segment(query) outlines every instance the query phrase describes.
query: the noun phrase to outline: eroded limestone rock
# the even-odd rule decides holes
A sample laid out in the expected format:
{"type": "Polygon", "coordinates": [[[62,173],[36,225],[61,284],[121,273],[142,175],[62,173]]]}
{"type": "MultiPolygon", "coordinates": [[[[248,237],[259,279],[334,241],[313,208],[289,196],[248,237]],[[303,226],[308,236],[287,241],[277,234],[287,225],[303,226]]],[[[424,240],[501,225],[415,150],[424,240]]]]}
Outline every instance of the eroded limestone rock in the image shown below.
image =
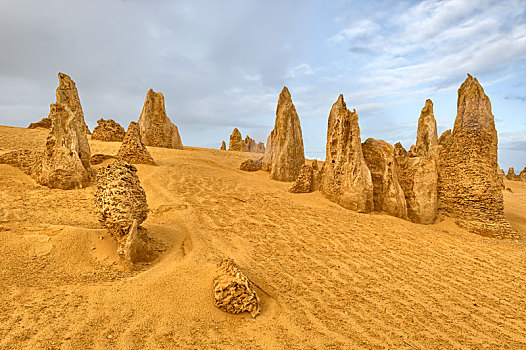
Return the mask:
{"type": "Polygon", "coordinates": [[[294,193],[309,193],[313,191],[313,167],[310,165],[303,165],[298,176],[289,190],[289,192],[294,193]]]}
{"type": "Polygon", "coordinates": [[[427,98],[425,105],[422,110],[418,123],[417,138],[416,145],[416,155],[422,157],[429,157],[429,151],[431,147],[438,145],[437,127],[436,122],[433,111],[433,104],[431,100],[427,98]]]}
{"type": "Polygon", "coordinates": [[[244,144],[241,133],[240,132],[237,128],[235,128],[230,136],[229,146],[228,150],[231,151],[244,151],[244,144]]]}
{"type": "Polygon", "coordinates": [[[491,109],[491,104],[478,80],[469,75],[458,91],[457,114],[454,127],[448,144],[440,150],[439,163],[438,193],[439,199],[439,211],[442,215],[450,217],[456,220],[457,224],[472,232],[491,237],[508,238],[517,238],[518,236],[506,219],[504,213],[503,197],[497,174],[497,134],[491,109]]]}
{"type": "Polygon", "coordinates": [[[516,175],[513,167],[510,167],[508,170],[507,179],[513,181],[518,181],[518,176],[516,175]]]}
{"type": "Polygon", "coordinates": [[[281,181],[294,181],[297,177],[301,168],[305,163],[303,143],[300,121],[288,89],[284,87],[280,94],[277,107],[275,125],[267,141],[267,147],[263,161],[263,169],[269,169],[271,179],[281,181]]]}
{"type": "Polygon", "coordinates": [[[226,150],[226,144],[224,140],[223,140],[221,145],[220,150],[226,150]]]}
{"type": "Polygon", "coordinates": [[[123,141],[119,150],[116,157],[124,160],[129,163],[134,164],[143,164],[156,165],[155,161],[147,149],[142,142],[141,134],[139,126],[136,122],[130,122],[129,126],[123,141]]]}
{"type": "Polygon", "coordinates": [[[248,279],[237,267],[232,259],[224,259],[217,264],[217,274],[214,280],[214,301],[216,306],[222,310],[227,312],[236,314],[244,312],[249,312],[255,318],[260,312],[261,302],[252,283],[248,279]]]}
{"type": "Polygon", "coordinates": [[[407,218],[407,207],[404,193],[399,183],[399,171],[397,163],[395,159],[394,148],[388,143],[382,140],[376,140],[369,137],[362,145],[363,155],[367,166],[371,174],[373,185],[373,196],[374,210],[398,217],[403,218],[407,218]]]}
{"type": "Polygon", "coordinates": [[[46,117],[35,123],[29,123],[31,124],[27,127],[30,129],[39,128],[43,128],[50,129],[52,126],[52,122],[50,118],[48,117],[46,117]]]}
{"type": "Polygon", "coordinates": [[[34,178],[38,178],[40,176],[42,164],[42,159],[43,153],[38,151],[28,150],[15,150],[0,155],[0,164],[7,164],[19,168],[23,172],[28,175],[34,178]]]}
{"type": "Polygon", "coordinates": [[[56,91],[56,102],[68,107],[75,116],[75,119],[79,120],[82,124],[82,131],[87,134],[90,134],[90,131],[85,122],[83,112],[75,82],[67,75],[63,73],[58,74],[59,81],[59,85],[56,91]]]}
{"type": "Polygon", "coordinates": [[[163,94],[160,92],[155,93],[151,88],[147,93],[142,111],[138,122],[140,129],[141,136],[143,144],[147,146],[160,147],[178,149],[183,149],[183,145],[181,139],[177,126],[171,122],[166,113],[164,98],[163,94]]]}
{"type": "Polygon", "coordinates": [[[374,206],[373,197],[373,185],[371,175],[363,156],[357,111],[350,112],[347,107],[341,94],[331,109],[328,122],[326,154],[322,177],[321,190],[324,196],[346,208],[361,212],[371,212],[374,206]]]}
{"type": "Polygon", "coordinates": [[[97,121],[98,125],[94,128],[91,139],[94,140],[98,140],[108,142],[122,142],[125,135],[125,131],[123,127],[112,119],[105,120],[101,118],[97,121]]]}
{"type": "Polygon", "coordinates": [[[256,160],[250,159],[246,159],[240,166],[240,170],[245,171],[252,172],[256,171],[261,170],[262,166],[262,162],[261,159],[256,160]]]}

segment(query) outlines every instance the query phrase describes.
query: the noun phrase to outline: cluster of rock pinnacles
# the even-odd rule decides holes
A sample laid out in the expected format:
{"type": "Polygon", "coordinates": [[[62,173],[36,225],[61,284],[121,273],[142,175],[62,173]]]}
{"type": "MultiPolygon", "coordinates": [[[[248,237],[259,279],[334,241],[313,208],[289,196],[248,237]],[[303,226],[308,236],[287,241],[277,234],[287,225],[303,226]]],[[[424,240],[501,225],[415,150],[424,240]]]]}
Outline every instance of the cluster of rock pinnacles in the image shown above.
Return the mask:
{"type": "MultiPolygon", "coordinates": [[[[518,238],[517,234],[504,217],[502,186],[502,173],[497,162],[497,134],[489,100],[477,79],[469,75],[458,91],[457,114],[453,130],[447,130],[439,139],[431,100],[427,100],[419,118],[416,143],[407,152],[399,142],[394,147],[385,141],[370,138],[362,143],[356,110],[349,111],[341,94],[331,109],[328,121],[326,158],[322,168],[318,169],[317,162],[310,165],[305,164],[303,144],[300,122],[289,91],[285,86],[279,97],[274,128],[268,138],[264,156],[257,160],[250,159],[242,163],[240,168],[247,171],[264,170],[269,171],[271,179],[282,181],[294,181],[289,191],[296,193],[312,192],[319,189],[324,196],[345,208],[364,213],[376,211],[422,224],[433,224],[440,217],[450,217],[460,226],[472,232],[489,237],[504,238],[518,238]]],[[[518,180],[526,179],[526,168],[517,177],[511,168],[508,178],[518,180]]]]}
{"type": "MultiPolygon", "coordinates": [[[[489,99],[476,79],[469,75],[458,91],[457,114],[453,130],[447,130],[439,138],[431,100],[427,100],[419,118],[416,143],[407,152],[399,142],[393,146],[382,140],[368,139],[362,144],[357,112],[348,110],[342,94],[334,104],[329,113],[325,162],[320,169],[316,160],[306,165],[300,121],[288,89],[284,87],[279,96],[274,127],[267,140],[267,147],[247,136],[244,140],[237,128],[232,131],[228,150],[264,153],[260,159],[243,161],[240,168],[247,171],[267,170],[273,180],[293,182],[290,192],[305,193],[320,190],[325,197],[348,209],[364,213],[377,211],[422,224],[435,223],[440,216],[453,218],[462,228],[485,236],[503,238],[518,238],[504,216],[502,189],[504,173],[497,164],[497,135],[489,99]]],[[[116,155],[91,155],[83,113],[75,84],[69,76],[59,72],[59,85],[56,91],[56,102],[51,104],[49,116],[29,126],[51,128],[44,151],[19,150],[0,155],[0,163],[14,165],[35,178],[38,183],[52,188],[77,189],[96,182],[95,203],[99,220],[119,243],[118,254],[131,263],[151,260],[154,256],[146,229],[141,226],[149,213],[145,192],[140,183],[134,164],[156,164],[145,146],[184,149],[178,130],[166,115],[163,94],[149,89],[138,122],[131,122],[126,132],[116,121],[100,119],[90,138],[94,140],[123,142],[116,155]],[[117,158],[113,163],[102,167],[96,172],[90,166],[110,158],[117,158]]],[[[259,314],[261,302],[253,285],[230,258],[218,263],[214,286],[215,306],[232,313],[249,312],[254,317],[259,314]]],[[[526,168],[517,176],[511,167],[507,179],[526,182],[526,168]]],[[[223,140],[221,149],[226,151],[226,144],[223,140]]]]}

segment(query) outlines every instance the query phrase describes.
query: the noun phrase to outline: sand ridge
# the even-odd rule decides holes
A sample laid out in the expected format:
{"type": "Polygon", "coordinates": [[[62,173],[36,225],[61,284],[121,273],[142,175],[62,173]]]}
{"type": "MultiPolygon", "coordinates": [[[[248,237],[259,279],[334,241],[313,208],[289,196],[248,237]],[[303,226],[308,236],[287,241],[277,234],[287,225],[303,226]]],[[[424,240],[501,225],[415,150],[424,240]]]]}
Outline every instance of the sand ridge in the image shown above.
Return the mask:
{"type": "MultiPolygon", "coordinates": [[[[379,214],[358,214],[325,199],[320,193],[289,194],[290,183],[272,182],[264,172],[245,173],[237,169],[246,156],[256,159],[261,155],[187,147],[183,150],[147,147],[158,166],[136,165],[152,211],[143,225],[159,244],[158,260],[131,270],[120,264],[111,240],[93,214],[94,186],[74,191],[43,188],[16,168],[0,164],[0,348],[101,349],[111,348],[132,349],[355,349],[410,349],[409,343],[420,349],[468,348],[526,348],[526,185],[505,180],[513,192],[503,191],[507,218],[522,237],[519,241],[490,239],[466,232],[449,220],[426,226],[379,214]],[[255,286],[262,300],[261,315],[254,320],[249,314],[230,315],[214,307],[212,279],[218,259],[232,257],[255,286]]],[[[49,130],[0,127],[0,152],[21,148],[34,149],[44,141],[49,130]]],[[[121,143],[90,141],[91,153],[116,155],[121,143]]],[[[113,162],[109,159],[96,167],[113,162]]]]}

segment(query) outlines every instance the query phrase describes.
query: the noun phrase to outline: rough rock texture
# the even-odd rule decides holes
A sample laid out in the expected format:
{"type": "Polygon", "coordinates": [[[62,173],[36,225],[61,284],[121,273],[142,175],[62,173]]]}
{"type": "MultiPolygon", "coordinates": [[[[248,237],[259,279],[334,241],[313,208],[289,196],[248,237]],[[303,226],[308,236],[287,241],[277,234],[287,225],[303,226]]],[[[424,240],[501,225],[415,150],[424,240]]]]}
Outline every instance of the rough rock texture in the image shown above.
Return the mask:
{"type": "Polygon", "coordinates": [[[373,184],[370,172],[363,157],[357,111],[350,112],[347,107],[341,94],[331,109],[328,122],[326,156],[322,176],[321,191],[326,198],[339,204],[345,208],[361,212],[370,212],[374,209],[373,194],[373,184]]]}
{"type": "Polygon", "coordinates": [[[52,126],[52,120],[48,117],[46,117],[35,123],[29,123],[31,124],[27,127],[30,129],[39,128],[45,128],[50,129],[52,126]]]}
{"type": "Polygon", "coordinates": [[[143,144],[149,146],[179,149],[183,149],[183,145],[181,139],[178,129],[170,120],[166,114],[164,98],[163,94],[160,92],[155,93],[151,88],[147,93],[142,111],[138,122],[143,144]]]}
{"type": "Polygon", "coordinates": [[[139,225],[147,218],[148,210],[145,193],[136,174],[137,170],[134,166],[122,160],[116,160],[115,162],[107,166],[100,168],[97,174],[97,188],[95,194],[95,203],[99,221],[105,226],[112,235],[119,239],[128,234],[134,221],[139,225]]]}
{"type": "Polygon", "coordinates": [[[216,306],[222,310],[227,312],[236,314],[244,312],[249,312],[255,318],[260,312],[261,302],[252,284],[245,275],[241,272],[232,259],[224,259],[217,264],[217,274],[214,280],[214,301],[216,306]]]}
{"type": "Polygon", "coordinates": [[[109,159],[115,159],[115,157],[111,155],[103,154],[94,154],[96,155],[92,155],[90,162],[93,165],[101,164],[103,162],[109,159]]]}
{"type": "Polygon", "coordinates": [[[224,140],[223,140],[221,145],[220,150],[226,150],[226,144],[224,140]]]}
{"type": "Polygon", "coordinates": [[[518,176],[520,182],[521,181],[526,182],[526,166],[520,173],[518,176]]]}
{"type": "Polygon", "coordinates": [[[301,168],[305,163],[304,150],[300,121],[288,89],[284,87],[280,94],[276,112],[275,126],[268,138],[267,143],[267,147],[263,161],[263,169],[270,171],[270,178],[274,180],[283,181],[294,181],[297,177],[301,168]]]}
{"type": "Polygon", "coordinates": [[[240,170],[245,171],[252,172],[256,171],[261,170],[262,166],[262,162],[261,159],[255,160],[249,159],[245,161],[240,165],[240,170]]]}
{"type": "Polygon", "coordinates": [[[67,75],[63,73],[58,74],[59,81],[59,85],[56,91],[56,102],[68,107],[75,116],[82,124],[82,131],[87,134],[91,134],[90,133],[89,129],[85,123],[83,112],[80,101],[77,89],[74,81],[67,75]]]}
{"type": "Polygon", "coordinates": [[[413,222],[421,224],[431,224],[436,221],[438,204],[437,184],[438,178],[438,173],[436,159],[438,145],[431,148],[430,157],[409,157],[407,152],[399,142],[395,146],[395,157],[399,170],[399,182],[404,194],[406,201],[408,218],[413,222]]]}
{"type": "Polygon", "coordinates": [[[289,192],[294,193],[309,193],[313,191],[313,169],[311,165],[303,165],[298,176],[292,186],[289,190],[289,192]]]}
{"type": "MultiPolygon", "coordinates": [[[[90,182],[91,171],[90,164],[91,155],[84,122],[82,116],[82,111],[79,106],[76,113],[66,105],[59,102],[51,105],[49,115],[53,122],[53,126],[46,140],[46,146],[42,160],[42,170],[37,180],[41,184],[51,188],[70,189],[81,188],[87,186],[90,182]]],[[[57,99],[63,92],[60,85],[57,91],[57,99]]]]}
{"type": "Polygon", "coordinates": [[[244,144],[241,133],[240,132],[237,128],[235,128],[230,136],[229,146],[228,150],[231,151],[244,151],[244,144]]]}
{"type": "Polygon", "coordinates": [[[439,164],[438,194],[439,198],[439,211],[442,215],[450,217],[456,220],[457,224],[472,232],[486,236],[502,238],[518,238],[517,234],[506,220],[504,216],[504,210],[503,197],[497,174],[497,134],[491,109],[491,104],[483,89],[477,80],[468,74],[467,78],[458,90],[457,114],[453,131],[451,134],[449,144],[440,151],[439,164]]]}
{"type": "Polygon", "coordinates": [[[133,222],[125,240],[124,239],[118,251],[118,252],[124,259],[134,264],[140,262],[146,262],[151,261],[153,256],[152,251],[149,247],[148,242],[149,239],[147,235],[146,230],[138,225],[138,221],[135,219],[133,222]]]}
{"type": "Polygon", "coordinates": [[[373,185],[373,196],[374,210],[398,217],[403,218],[407,218],[407,207],[404,193],[399,183],[399,171],[397,163],[395,159],[394,148],[388,143],[382,140],[376,140],[369,137],[362,145],[362,149],[365,162],[371,174],[373,185]]]}
{"type": "Polygon", "coordinates": [[[125,135],[125,131],[123,127],[112,119],[105,120],[101,118],[97,121],[98,125],[94,128],[91,139],[93,140],[97,140],[109,142],[122,142],[125,135]]]}
{"type": "Polygon", "coordinates": [[[40,175],[41,171],[42,163],[42,152],[35,151],[29,150],[15,150],[0,155],[0,164],[7,164],[12,166],[17,167],[26,174],[36,178],[40,175]]]}
{"type": "Polygon", "coordinates": [[[444,147],[446,147],[450,144],[452,131],[450,130],[452,129],[448,129],[443,132],[438,140],[438,144],[444,147]]]}
{"type": "Polygon", "coordinates": [[[431,100],[427,98],[425,105],[422,110],[418,123],[417,138],[416,145],[416,155],[422,157],[429,157],[429,151],[431,147],[438,145],[437,127],[436,122],[433,111],[433,104],[431,100]]]}
{"type": "Polygon", "coordinates": [[[259,142],[256,146],[256,151],[254,152],[259,153],[265,153],[265,146],[263,142],[259,142]]]}
{"type": "Polygon", "coordinates": [[[141,132],[139,126],[136,122],[130,122],[129,126],[123,141],[119,150],[116,157],[124,160],[129,163],[136,164],[144,164],[157,165],[147,149],[144,145],[141,140],[141,132]]]}
{"type": "Polygon", "coordinates": [[[507,176],[506,176],[508,180],[517,181],[519,180],[518,177],[519,179],[518,175],[516,175],[513,167],[511,167],[508,169],[508,173],[507,176]]]}
{"type": "Polygon", "coordinates": [[[502,189],[504,190],[506,188],[505,186],[504,179],[506,179],[506,174],[505,176],[504,170],[502,170],[499,166],[497,170],[498,175],[499,183],[502,189]]]}

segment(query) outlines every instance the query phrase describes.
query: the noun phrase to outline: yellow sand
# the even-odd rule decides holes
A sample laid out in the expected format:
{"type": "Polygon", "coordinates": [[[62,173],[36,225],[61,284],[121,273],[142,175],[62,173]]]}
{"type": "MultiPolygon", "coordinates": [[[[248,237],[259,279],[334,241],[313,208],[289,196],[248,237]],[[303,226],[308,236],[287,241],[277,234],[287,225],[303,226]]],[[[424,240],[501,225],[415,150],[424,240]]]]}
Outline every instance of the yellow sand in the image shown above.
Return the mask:
{"type": "MultiPolygon", "coordinates": [[[[517,241],[489,239],[464,231],[448,220],[430,226],[418,225],[390,216],[350,212],[323,198],[321,194],[288,194],[289,183],[272,182],[264,172],[246,173],[236,169],[244,159],[261,155],[187,147],[183,151],[148,147],[159,166],[138,165],[138,173],[152,211],[144,224],[162,250],[154,263],[131,271],[117,258],[115,242],[104,231],[93,213],[93,187],[75,191],[53,190],[36,185],[35,181],[12,166],[0,165],[0,349],[354,349],[451,349],[455,348],[526,349],[526,183],[505,182],[513,192],[504,191],[506,215],[523,239],[517,241]],[[249,314],[231,315],[214,307],[212,281],[217,260],[230,256],[257,286],[263,303],[262,313],[254,320],[249,314]]],[[[48,130],[0,127],[0,150],[42,147],[48,130]]],[[[120,144],[91,141],[92,153],[116,154],[120,144]]]]}

